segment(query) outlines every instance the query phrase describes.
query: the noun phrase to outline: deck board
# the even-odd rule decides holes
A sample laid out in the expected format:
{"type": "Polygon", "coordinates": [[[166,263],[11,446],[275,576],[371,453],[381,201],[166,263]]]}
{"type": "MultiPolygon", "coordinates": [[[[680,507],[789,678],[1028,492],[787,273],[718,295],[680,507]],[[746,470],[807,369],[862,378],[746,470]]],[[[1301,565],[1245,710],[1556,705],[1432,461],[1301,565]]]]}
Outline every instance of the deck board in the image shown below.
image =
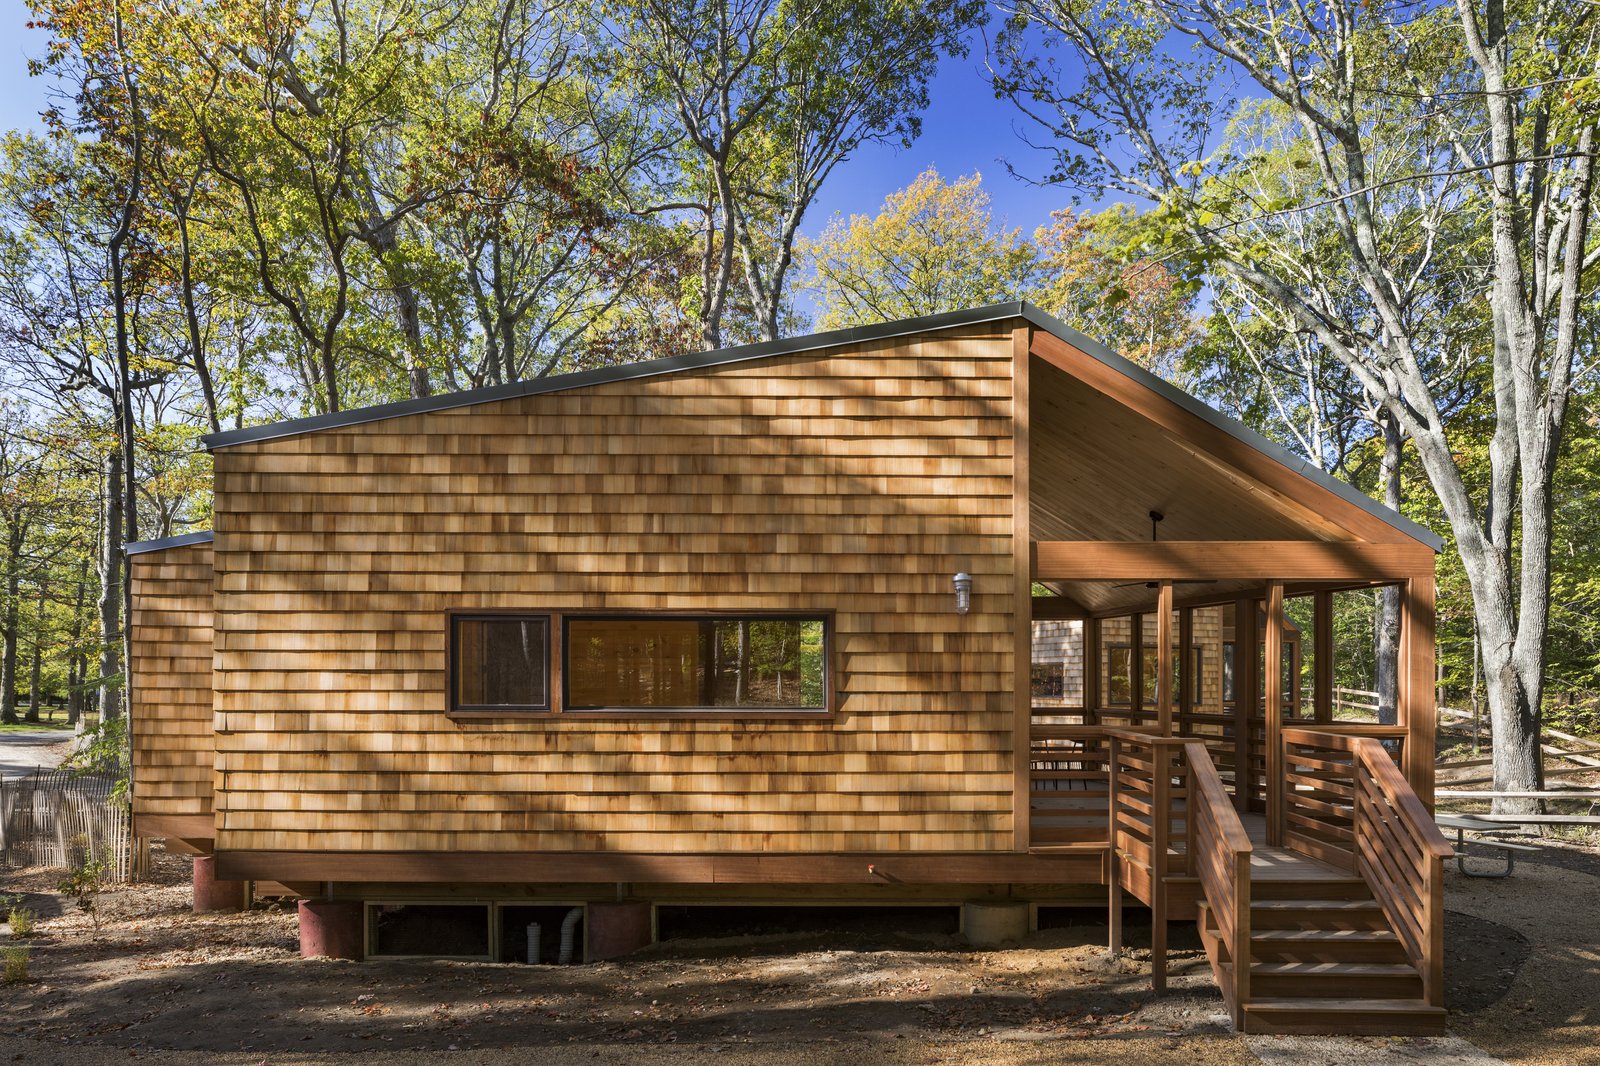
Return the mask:
{"type": "Polygon", "coordinates": [[[1352,875],[1331,865],[1282,847],[1266,844],[1266,822],[1263,816],[1251,814],[1240,818],[1254,848],[1251,858],[1251,879],[1257,881],[1310,881],[1334,879],[1347,879],[1352,875]]]}

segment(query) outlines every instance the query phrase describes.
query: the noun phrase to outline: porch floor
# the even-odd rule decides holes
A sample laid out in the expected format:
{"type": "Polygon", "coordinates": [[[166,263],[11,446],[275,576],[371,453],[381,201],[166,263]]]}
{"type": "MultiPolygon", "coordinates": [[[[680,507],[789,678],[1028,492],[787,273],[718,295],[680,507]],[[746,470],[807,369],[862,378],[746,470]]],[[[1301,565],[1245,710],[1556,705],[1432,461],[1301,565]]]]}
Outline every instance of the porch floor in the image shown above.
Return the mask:
{"type": "Polygon", "coordinates": [[[1350,874],[1331,865],[1282,847],[1273,846],[1266,844],[1266,824],[1264,816],[1252,814],[1240,817],[1253,848],[1251,859],[1251,877],[1253,881],[1315,881],[1350,878],[1350,874]]]}

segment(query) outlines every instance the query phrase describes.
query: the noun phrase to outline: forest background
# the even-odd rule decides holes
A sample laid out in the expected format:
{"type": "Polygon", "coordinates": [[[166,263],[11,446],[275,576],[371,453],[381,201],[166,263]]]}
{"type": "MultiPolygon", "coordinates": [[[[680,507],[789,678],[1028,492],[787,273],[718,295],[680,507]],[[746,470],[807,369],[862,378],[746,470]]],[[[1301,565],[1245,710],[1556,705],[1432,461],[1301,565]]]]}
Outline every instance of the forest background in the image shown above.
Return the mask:
{"type": "MultiPolygon", "coordinates": [[[[1537,788],[1540,722],[1594,730],[1600,666],[1600,422],[1596,418],[1593,181],[1597,103],[1594,5],[1447,3],[1124,0],[605,0],[583,11],[525,0],[34,0],[28,76],[45,106],[0,143],[0,722],[17,723],[58,702],[78,721],[120,721],[127,598],[121,543],[210,528],[209,458],[199,438],[222,429],[807,332],[1017,299],[1030,301],[1447,537],[1440,565],[1440,683],[1447,701],[1483,707],[1494,724],[1498,786],[1537,788]],[[954,68],[982,119],[984,175],[918,166],[926,115],[947,115],[954,68]],[[879,208],[858,205],[866,163],[906,173],[879,208]],[[1008,222],[990,194],[1031,217],[1008,222]]],[[[1382,593],[1343,601],[1337,684],[1391,696],[1397,605],[1382,593]]]]}

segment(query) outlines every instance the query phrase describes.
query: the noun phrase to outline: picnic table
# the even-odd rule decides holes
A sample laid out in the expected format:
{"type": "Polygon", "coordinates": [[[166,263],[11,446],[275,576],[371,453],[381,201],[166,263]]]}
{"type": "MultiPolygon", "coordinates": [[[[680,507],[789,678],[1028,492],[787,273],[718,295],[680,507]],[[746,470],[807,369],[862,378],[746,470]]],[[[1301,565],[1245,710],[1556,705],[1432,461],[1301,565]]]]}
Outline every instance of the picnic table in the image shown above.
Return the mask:
{"type": "Polygon", "coordinates": [[[1512,832],[1512,825],[1474,815],[1437,814],[1435,820],[1441,829],[1454,830],[1456,835],[1456,858],[1458,869],[1464,876],[1478,878],[1505,878],[1513,872],[1517,853],[1537,853],[1539,848],[1503,840],[1491,835],[1512,832]],[[1468,869],[1466,861],[1466,845],[1470,843],[1498,850],[1506,863],[1503,870],[1475,871],[1468,869]],[[1470,831],[1479,835],[1468,841],[1464,835],[1470,831]]]}

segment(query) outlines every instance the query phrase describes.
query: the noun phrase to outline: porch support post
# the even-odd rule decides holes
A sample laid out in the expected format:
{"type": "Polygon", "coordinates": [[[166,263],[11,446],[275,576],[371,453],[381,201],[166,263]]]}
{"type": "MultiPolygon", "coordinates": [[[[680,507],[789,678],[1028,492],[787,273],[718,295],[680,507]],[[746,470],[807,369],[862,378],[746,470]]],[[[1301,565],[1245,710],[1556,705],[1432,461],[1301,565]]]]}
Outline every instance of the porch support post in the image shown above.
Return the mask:
{"type": "Polygon", "coordinates": [[[1270,845],[1282,846],[1284,834],[1285,787],[1281,733],[1283,720],[1283,654],[1285,619],[1283,586],[1281,582],[1271,582],[1267,589],[1266,607],[1264,680],[1265,704],[1264,709],[1265,779],[1267,802],[1267,838],[1270,845]]]}
{"type": "Polygon", "coordinates": [[[1259,694],[1257,679],[1256,609],[1254,598],[1246,597],[1236,601],[1234,616],[1234,654],[1235,804],[1240,815],[1248,815],[1253,792],[1252,737],[1253,717],[1259,694]]]}
{"type": "Polygon", "coordinates": [[[1175,657],[1178,667],[1178,735],[1186,735],[1192,724],[1198,681],[1193,665],[1193,608],[1183,608],[1179,613],[1178,642],[1178,653],[1175,657]]]}
{"type": "Polygon", "coordinates": [[[1101,705],[1101,619],[1087,616],[1083,622],[1084,671],[1083,680],[1084,724],[1098,724],[1101,705]]]}
{"type": "Polygon", "coordinates": [[[1130,657],[1129,668],[1130,702],[1129,726],[1136,727],[1140,726],[1145,705],[1145,679],[1143,675],[1143,614],[1136,612],[1130,615],[1130,657]]]}
{"type": "Polygon", "coordinates": [[[1435,621],[1436,580],[1432,572],[1413,576],[1402,588],[1400,688],[1398,720],[1407,730],[1402,760],[1404,772],[1414,791],[1430,811],[1434,804],[1434,775],[1437,720],[1436,713],[1435,621]]]}
{"type": "Polygon", "coordinates": [[[1333,659],[1334,653],[1332,592],[1323,590],[1313,593],[1314,619],[1314,659],[1313,700],[1315,721],[1319,723],[1331,722],[1333,718],[1333,659]]]}
{"type": "Polygon", "coordinates": [[[1171,582],[1162,582],[1159,587],[1156,611],[1156,707],[1159,731],[1163,736],[1173,736],[1173,700],[1174,678],[1172,647],[1173,586],[1171,582]]]}

